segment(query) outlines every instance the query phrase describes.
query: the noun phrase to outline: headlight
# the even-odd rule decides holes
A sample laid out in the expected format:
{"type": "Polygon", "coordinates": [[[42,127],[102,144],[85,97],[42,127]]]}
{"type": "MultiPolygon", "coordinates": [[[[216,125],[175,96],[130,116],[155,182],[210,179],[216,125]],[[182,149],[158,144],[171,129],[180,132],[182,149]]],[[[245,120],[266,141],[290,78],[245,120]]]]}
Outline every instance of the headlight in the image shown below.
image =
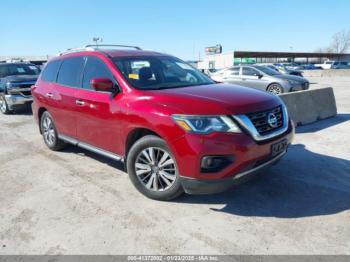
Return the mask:
{"type": "Polygon", "coordinates": [[[12,88],[12,83],[11,82],[7,82],[6,85],[7,88],[10,89],[12,88]]]}
{"type": "Polygon", "coordinates": [[[299,85],[302,84],[298,81],[292,80],[286,80],[292,85],[299,85]]]}
{"type": "Polygon", "coordinates": [[[204,116],[182,115],[173,115],[172,117],[175,122],[183,129],[188,132],[198,133],[201,134],[206,134],[214,132],[224,132],[237,133],[241,133],[240,129],[233,121],[233,120],[226,116],[204,116]]]}

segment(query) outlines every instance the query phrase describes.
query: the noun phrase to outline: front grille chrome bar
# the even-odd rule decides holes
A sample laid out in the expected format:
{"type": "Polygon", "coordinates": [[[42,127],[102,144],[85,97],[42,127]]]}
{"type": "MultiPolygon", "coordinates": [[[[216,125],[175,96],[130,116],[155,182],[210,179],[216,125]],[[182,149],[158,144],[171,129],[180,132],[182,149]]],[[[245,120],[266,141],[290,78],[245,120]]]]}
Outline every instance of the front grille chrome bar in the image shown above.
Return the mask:
{"type": "Polygon", "coordinates": [[[260,134],[250,119],[247,115],[232,115],[232,116],[243,128],[247,130],[254,140],[258,141],[262,141],[271,139],[282,134],[287,131],[288,127],[288,113],[286,108],[284,104],[281,105],[283,116],[283,123],[281,127],[275,130],[270,132],[263,135],[260,134]]]}

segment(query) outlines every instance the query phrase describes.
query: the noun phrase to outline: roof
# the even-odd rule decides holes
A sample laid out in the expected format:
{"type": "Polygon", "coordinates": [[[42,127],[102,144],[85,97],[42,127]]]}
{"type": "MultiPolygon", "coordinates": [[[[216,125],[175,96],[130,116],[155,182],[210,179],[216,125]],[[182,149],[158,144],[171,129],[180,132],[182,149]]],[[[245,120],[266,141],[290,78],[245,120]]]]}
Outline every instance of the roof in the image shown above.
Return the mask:
{"type": "Polygon", "coordinates": [[[86,46],[79,48],[68,49],[65,51],[59,54],[59,56],[63,56],[67,55],[68,56],[73,54],[77,55],[78,54],[86,54],[101,53],[109,57],[116,57],[139,56],[154,56],[165,55],[154,51],[147,50],[143,50],[140,48],[136,46],[120,45],[86,45],[86,46]]]}

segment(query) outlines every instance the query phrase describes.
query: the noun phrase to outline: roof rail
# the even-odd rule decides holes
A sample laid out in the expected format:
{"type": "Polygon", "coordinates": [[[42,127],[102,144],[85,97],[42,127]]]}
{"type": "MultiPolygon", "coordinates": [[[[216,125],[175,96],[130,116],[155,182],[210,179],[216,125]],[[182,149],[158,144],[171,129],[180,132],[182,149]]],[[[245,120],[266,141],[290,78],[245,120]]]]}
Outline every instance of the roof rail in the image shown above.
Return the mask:
{"type": "Polygon", "coordinates": [[[110,45],[106,44],[100,45],[91,44],[89,45],[85,45],[84,47],[76,48],[70,48],[65,51],[61,52],[58,54],[59,56],[70,53],[82,51],[94,51],[99,50],[99,47],[118,47],[133,48],[137,50],[142,50],[141,48],[137,46],[123,45],[110,45]]]}
{"type": "Polygon", "coordinates": [[[99,45],[93,44],[89,44],[91,45],[86,45],[85,48],[89,48],[93,47],[97,49],[100,47],[119,47],[132,48],[138,50],[142,50],[141,48],[137,46],[123,45],[107,44],[97,44],[99,45]]]}

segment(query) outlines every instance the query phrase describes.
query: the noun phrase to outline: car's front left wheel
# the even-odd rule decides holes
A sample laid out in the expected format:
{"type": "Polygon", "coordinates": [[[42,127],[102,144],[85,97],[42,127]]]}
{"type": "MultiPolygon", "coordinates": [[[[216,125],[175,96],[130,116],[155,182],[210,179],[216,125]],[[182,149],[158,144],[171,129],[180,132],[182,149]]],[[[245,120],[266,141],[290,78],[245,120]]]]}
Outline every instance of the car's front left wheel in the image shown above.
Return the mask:
{"type": "Polygon", "coordinates": [[[52,150],[56,151],[60,150],[65,147],[66,144],[61,140],[58,138],[58,134],[56,129],[52,118],[49,112],[45,111],[41,117],[40,122],[40,128],[45,144],[52,150]]]}
{"type": "Polygon", "coordinates": [[[4,114],[9,114],[13,111],[9,110],[9,109],[8,105],[4,96],[5,95],[0,95],[0,111],[4,114]]]}
{"type": "Polygon", "coordinates": [[[127,169],[131,180],[135,187],[143,194],[151,199],[162,200],[171,200],[181,195],[183,191],[179,176],[177,165],[175,159],[164,140],[158,137],[149,135],[142,138],[133,145],[128,154],[127,161],[127,169]]]}

